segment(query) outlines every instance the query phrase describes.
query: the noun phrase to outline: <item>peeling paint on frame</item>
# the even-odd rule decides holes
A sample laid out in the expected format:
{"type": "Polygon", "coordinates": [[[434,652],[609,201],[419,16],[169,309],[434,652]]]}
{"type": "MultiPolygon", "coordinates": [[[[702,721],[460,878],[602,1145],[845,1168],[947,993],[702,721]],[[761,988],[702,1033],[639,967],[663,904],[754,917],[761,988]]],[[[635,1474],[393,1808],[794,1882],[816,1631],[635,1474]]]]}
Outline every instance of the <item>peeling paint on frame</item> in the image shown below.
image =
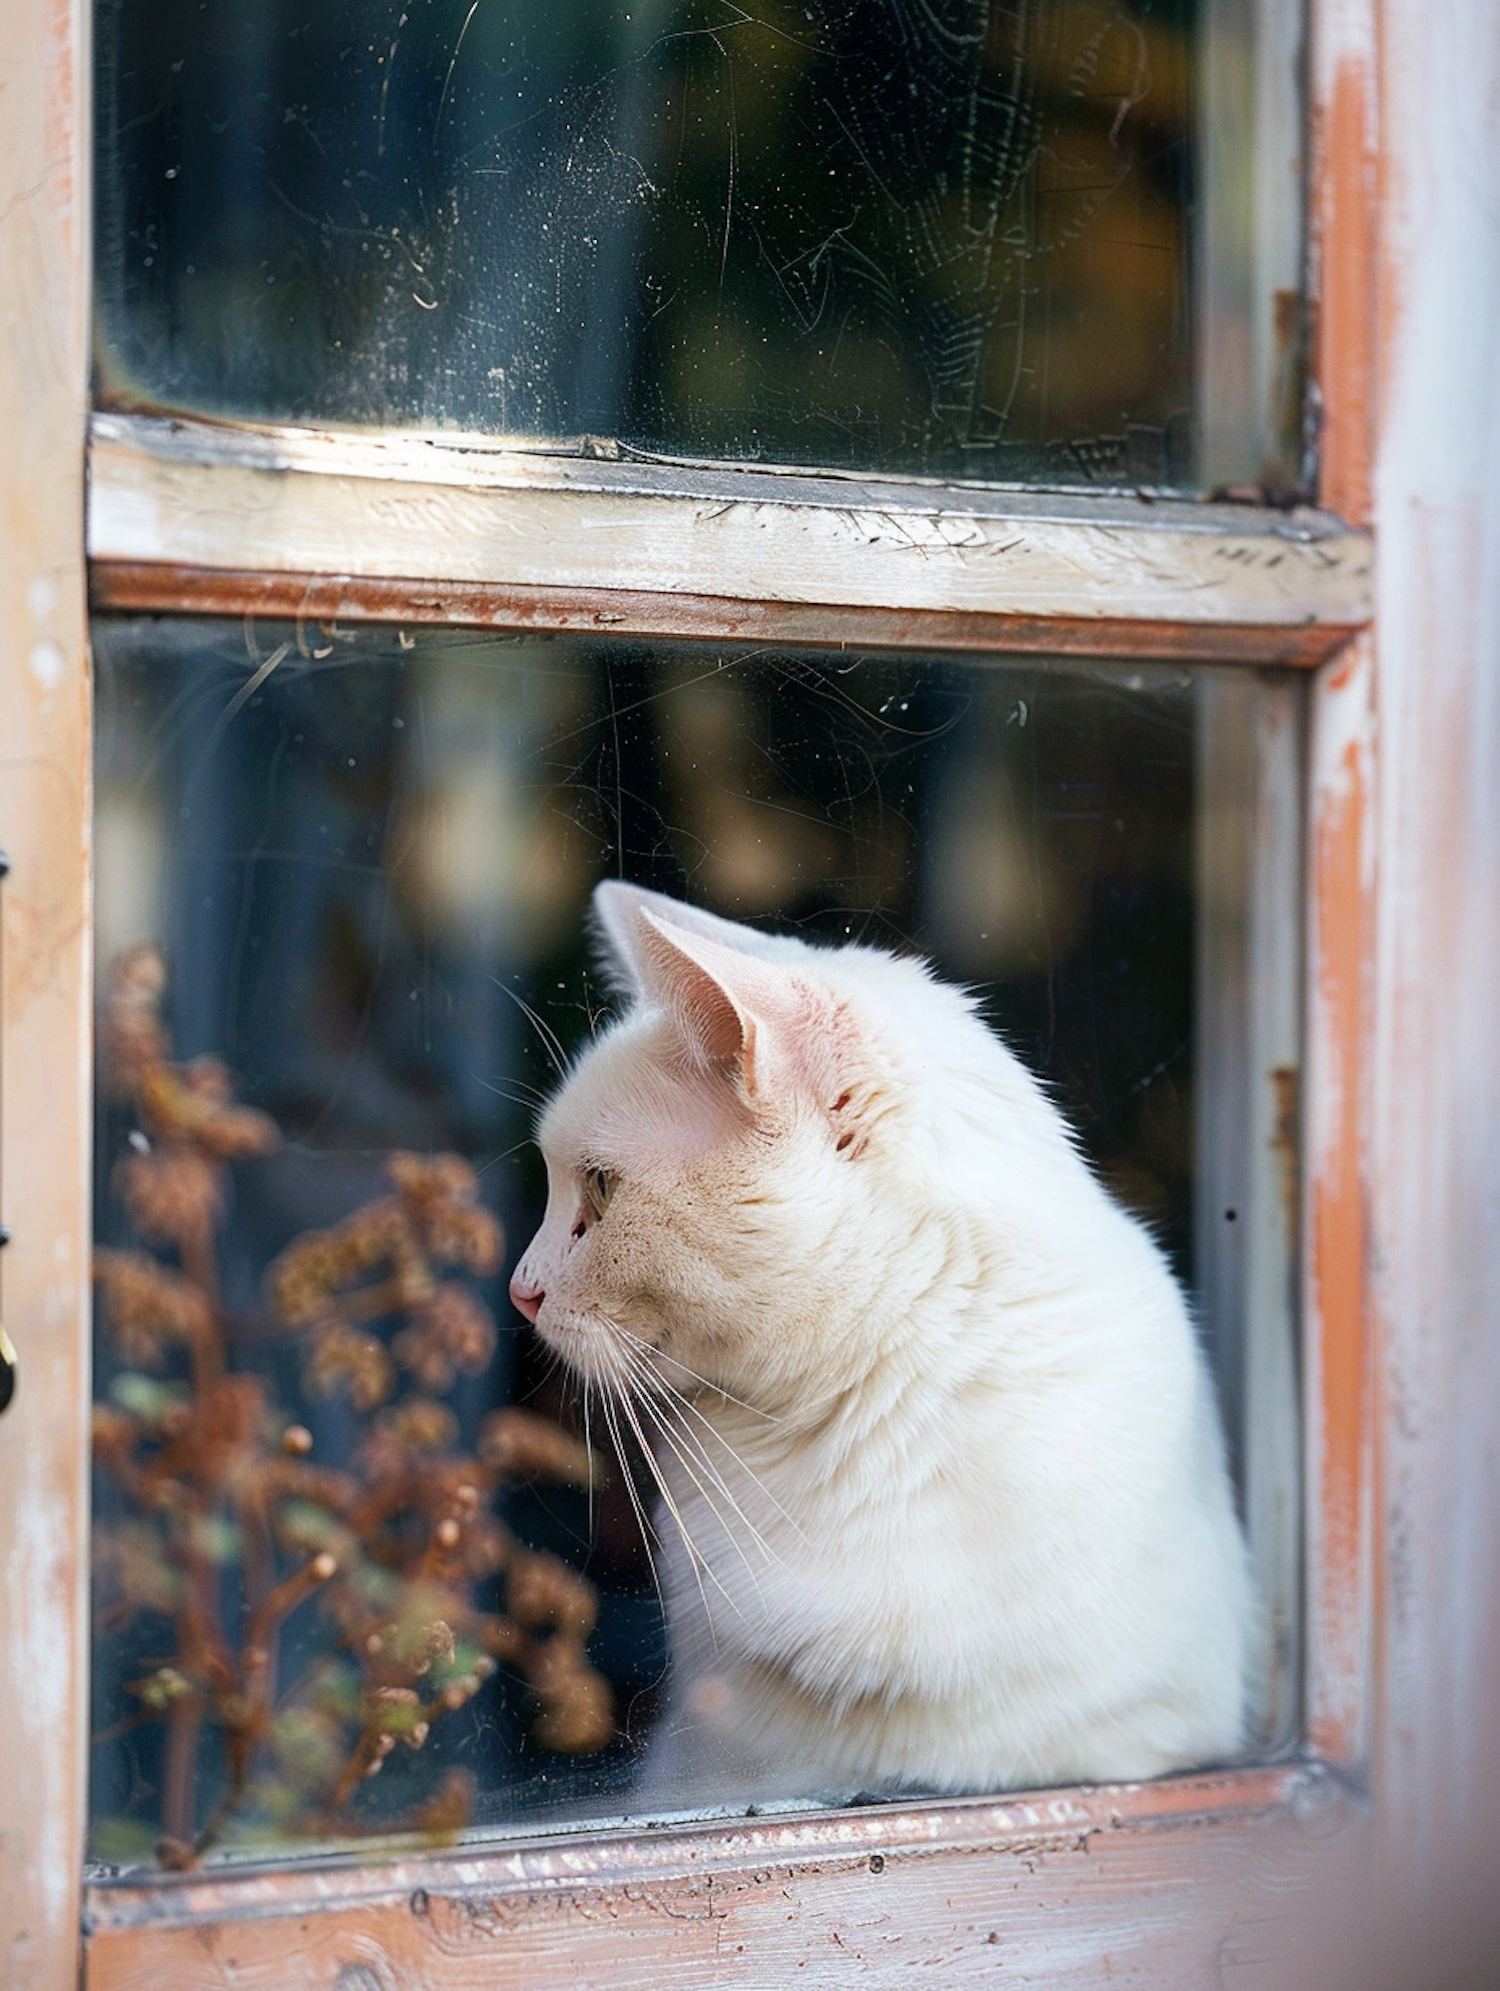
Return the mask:
{"type": "Polygon", "coordinates": [[[80,0],[0,0],[0,294],[7,300],[0,331],[0,842],[12,864],[0,896],[0,1216],[14,1233],[0,1270],[6,1325],[18,1353],[18,1394],[0,1426],[0,1701],[9,1716],[0,1770],[0,1978],[16,1991],[51,1991],[76,1979],[86,1743],[87,1307],[89,706],[81,532],[87,369],[84,247],[86,15],[80,0]]]}
{"type": "Polygon", "coordinates": [[[1363,639],[1325,670],[1315,696],[1311,772],[1308,1106],[1305,1122],[1308,1250],[1304,1311],[1309,1405],[1309,1485],[1319,1490],[1309,1515],[1309,1646],[1308,1743],[1325,1760],[1362,1766],[1368,1743],[1369,1691],[1372,1385],[1366,1288],[1365,1081],[1373,898],[1372,835],[1374,748],[1371,654],[1363,639]]]}

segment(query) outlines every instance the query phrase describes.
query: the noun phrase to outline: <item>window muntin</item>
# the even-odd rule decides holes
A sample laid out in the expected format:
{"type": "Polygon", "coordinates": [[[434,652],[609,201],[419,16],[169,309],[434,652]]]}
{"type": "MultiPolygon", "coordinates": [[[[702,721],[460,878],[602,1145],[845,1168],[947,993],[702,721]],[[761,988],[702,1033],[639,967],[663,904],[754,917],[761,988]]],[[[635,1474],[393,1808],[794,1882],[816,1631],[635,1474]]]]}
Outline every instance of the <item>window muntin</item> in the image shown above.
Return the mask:
{"type": "MultiPolygon", "coordinates": [[[[595,878],[630,875],[732,915],[916,947],[985,992],[987,1012],[1054,1086],[1102,1173],[1158,1229],[1185,1278],[1215,1301],[1205,1320],[1228,1404],[1251,1403],[1262,1427],[1235,1432],[1249,1513],[1284,1505],[1296,1482],[1292,1401],[1246,1391],[1240,1339],[1249,1277],[1230,1245],[1268,1188],[1252,1170],[1234,1217],[1204,1208],[1194,1148],[1224,1128],[1219,1091],[1258,1051],[1243,1013],[1223,1010],[1224,938],[1203,984],[1209,935],[1295,893],[1291,851],[1224,851],[1203,808],[1201,769],[1236,757],[1291,794],[1298,700],[1288,679],[1173,669],[609,642],[143,618],[98,623],[98,938],[101,974],[142,941],[162,949],[174,1057],[225,1057],[246,1103],[275,1117],[282,1148],[236,1168],[218,1249],[227,1347],[313,1437],[313,1462],[342,1471],[389,1410],[306,1388],[317,1332],[274,1332],[264,1268],[300,1233],[345,1221],[389,1190],[381,1171],[391,1149],[456,1152],[471,1163],[515,1259],[539,1214],[541,1187],[528,1137],[533,1101],[603,1005],[581,928],[595,878]]],[[[353,1674],[336,1625],[308,1609],[277,1633],[284,1714],[257,1742],[255,1787],[214,1830],[205,1851],[286,1851],[319,1834],[407,1826],[467,1775],[473,1802],[445,1830],[629,1811],[630,1745],[567,1756],[529,1742],[535,1704],[513,1669],[500,1672],[332,1817],[314,1782],[288,1776],[324,1668],[320,1745],[349,1750],[353,1674]]],[[[171,1800],[159,1699],[182,1668],[179,1624],[158,1606],[129,1612],[127,1554],[164,1556],[108,1472],[100,1481],[101,1629],[96,1646],[95,1854],[130,1864],[203,1831],[226,1790],[226,1696],[211,1694],[193,1744],[198,1790],[171,1800]]],[[[575,1486],[502,1489],[497,1516],[521,1543],[579,1566],[598,1593],[590,1651],[638,1745],[661,1693],[662,1628],[619,1468],[591,1502],[575,1486]]],[[[501,1332],[492,1364],[439,1392],[459,1423],[449,1451],[472,1451],[487,1413],[508,1399],[567,1414],[526,1340],[501,1332]]],[[[118,1250],[143,1244],[116,1193],[139,1129],[133,1103],[109,1105],[107,1062],[99,1120],[100,1240],[118,1250]]],[[[185,1359],[154,1372],[122,1357],[117,1332],[102,1340],[98,1374],[107,1414],[140,1413],[163,1382],[184,1400],[185,1359]]],[[[255,1582],[235,1513],[214,1512],[216,1606],[234,1647],[255,1582]]],[[[1277,1570],[1288,1631],[1264,1690],[1267,1743],[1286,1739],[1296,1574],[1277,1570]]],[[[1256,969],[1274,996],[1295,964],[1261,943],[1256,969]]],[[[279,1571],[315,1547],[305,1529],[271,1546],[279,1571]]],[[[362,1321],[388,1350],[410,1322],[390,1313],[362,1321]]],[[[505,1320],[502,1283],[481,1276],[466,1288],[505,1320]]],[[[1285,1243],[1272,1242],[1270,1276],[1289,1277],[1285,1243]]],[[[431,1395],[402,1374],[390,1395],[431,1395]]]]}
{"type": "Polygon", "coordinates": [[[98,355],[108,401],[257,419],[457,428],[555,443],[598,434],[638,451],[951,477],[1133,486],[1297,484],[1300,411],[1293,133],[1297,43],[1276,0],[1264,38],[1220,0],[1046,0],[1018,7],[973,0],[926,12],[851,0],[738,8],[710,0],[565,0],[540,12],[520,1],[394,0],[385,9],[325,4],[313,17],[192,0],[108,0],[99,28],[98,355]],[[1243,152],[1203,142],[1204,117],[1246,127],[1257,178],[1246,183],[1243,152]]]}

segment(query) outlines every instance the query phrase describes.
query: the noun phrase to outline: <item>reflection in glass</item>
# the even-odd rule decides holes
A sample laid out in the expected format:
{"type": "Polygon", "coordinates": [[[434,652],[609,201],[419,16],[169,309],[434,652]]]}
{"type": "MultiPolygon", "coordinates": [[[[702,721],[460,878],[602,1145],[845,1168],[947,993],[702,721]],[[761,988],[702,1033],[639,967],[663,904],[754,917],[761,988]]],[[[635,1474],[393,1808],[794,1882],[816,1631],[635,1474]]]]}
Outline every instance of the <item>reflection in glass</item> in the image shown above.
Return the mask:
{"type": "Polygon", "coordinates": [[[854,655],[136,619],[98,627],[98,936],[102,1016],[97,1168],[101,1311],[93,1832],[99,1858],[136,1861],[397,1829],[449,1835],[470,1823],[620,1811],[663,1687],[662,1625],[625,1461],[587,1459],[576,1402],[503,1301],[504,1282],[546,1194],[529,1134],[536,1103],[609,1003],[591,965],[584,910],[598,878],[625,875],[737,919],[921,950],[982,993],[986,1013],[1052,1087],[1098,1168],[1193,1278],[1195,686],[1188,674],[854,655]]]}
{"type": "MultiPolygon", "coordinates": [[[[107,399],[275,419],[460,427],[518,439],[608,435],[644,451],[979,478],[1178,485],[1195,481],[1193,238],[1200,195],[1195,98],[1201,27],[1198,0],[966,0],[915,8],[880,1],[558,0],[542,10],[518,0],[327,1],[314,11],[187,0],[102,0],[99,35],[99,361],[107,399]]],[[[1265,442],[1255,410],[1243,464],[1216,455],[1215,477],[1258,476],[1265,442]]],[[[1244,384],[1214,373],[1215,395],[1232,400],[1244,384]]]]}

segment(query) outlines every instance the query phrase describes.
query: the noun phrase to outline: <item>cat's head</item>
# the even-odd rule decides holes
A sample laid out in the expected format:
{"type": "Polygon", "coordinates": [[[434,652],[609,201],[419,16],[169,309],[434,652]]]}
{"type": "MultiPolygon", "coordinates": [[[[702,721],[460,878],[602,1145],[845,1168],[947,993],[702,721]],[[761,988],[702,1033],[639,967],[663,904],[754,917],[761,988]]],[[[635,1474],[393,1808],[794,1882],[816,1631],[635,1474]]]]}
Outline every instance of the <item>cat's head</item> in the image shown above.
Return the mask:
{"type": "Polygon", "coordinates": [[[542,1115],[538,1132],[550,1183],[546,1215],[512,1279],[512,1298],[546,1340],[585,1378],[620,1387],[655,1367],[680,1384],[688,1371],[738,1396],[805,1398],[809,1377],[836,1360],[859,1362],[848,1342],[883,1304],[922,1212],[910,1191],[912,1055],[899,1047],[966,1025],[984,1036],[959,993],[932,982],[922,964],[861,948],[824,948],[758,933],[636,888],[610,882],[597,888],[594,912],[627,1011],[589,1046],[542,1115]],[[900,1150],[900,1190],[891,1164],[900,1150]]]}

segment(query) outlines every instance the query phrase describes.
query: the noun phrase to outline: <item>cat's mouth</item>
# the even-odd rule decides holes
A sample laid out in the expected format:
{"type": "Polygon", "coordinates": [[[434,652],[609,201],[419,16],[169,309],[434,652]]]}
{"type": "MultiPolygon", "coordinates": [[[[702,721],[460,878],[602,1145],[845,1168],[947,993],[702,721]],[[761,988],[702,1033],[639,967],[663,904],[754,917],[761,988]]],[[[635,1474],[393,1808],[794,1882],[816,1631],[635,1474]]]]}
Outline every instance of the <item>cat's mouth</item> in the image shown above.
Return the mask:
{"type": "Polygon", "coordinates": [[[614,1356],[616,1337],[601,1319],[548,1297],[532,1317],[532,1324],[544,1342],[587,1382],[625,1382],[622,1366],[614,1356]]]}
{"type": "Polygon", "coordinates": [[[585,1383],[602,1385],[616,1392],[638,1390],[647,1379],[647,1363],[656,1353],[650,1344],[612,1320],[550,1301],[544,1301],[533,1321],[536,1333],[585,1383]]]}

